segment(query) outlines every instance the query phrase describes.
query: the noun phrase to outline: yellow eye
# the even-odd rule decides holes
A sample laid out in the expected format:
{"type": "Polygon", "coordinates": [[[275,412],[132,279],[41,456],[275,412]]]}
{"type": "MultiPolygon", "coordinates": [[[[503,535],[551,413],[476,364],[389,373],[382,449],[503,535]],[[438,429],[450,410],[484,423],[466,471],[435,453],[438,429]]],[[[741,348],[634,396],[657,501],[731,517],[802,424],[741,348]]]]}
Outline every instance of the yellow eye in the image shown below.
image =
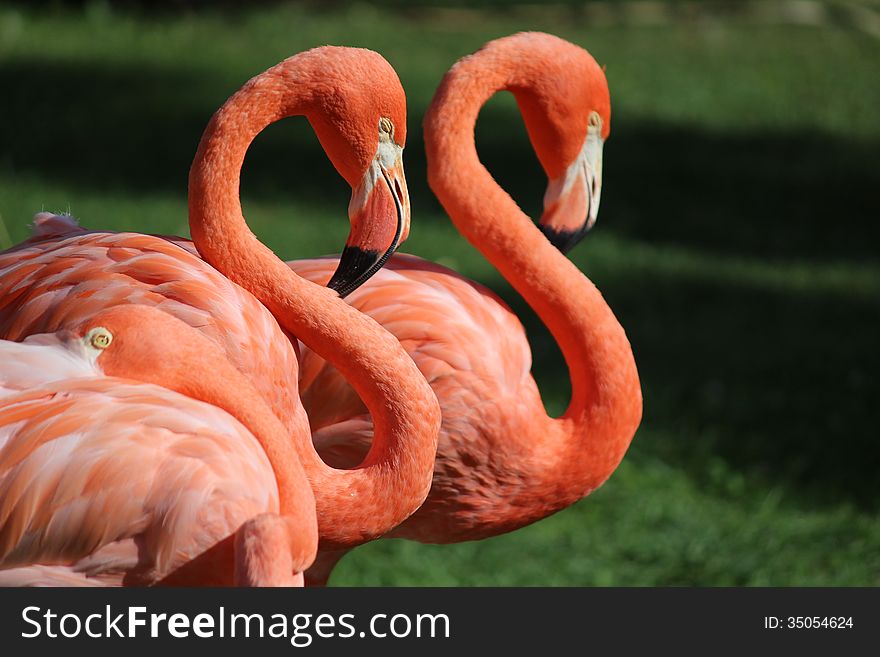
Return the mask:
{"type": "Polygon", "coordinates": [[[386,117],[381,117],[379,121],[379,129],[381,133],[384,133],[390,136],[393,136],[394,126],[390,119],[386,117]]]}
{"type": "Polygon", "coordinates": [[[602,123],[602,120],[600,116],[597,112],[593,111],[590,115],[588,121],[590,127],[601,127],[602,123]]]}
{"type": "Polygon", "coordinates": [[[103,327],[97,327],[89,331],[86,337],[88,343],[93,347],[101,350],[105,349],[111,344],[113,337],[109,330],[103,327]]]}

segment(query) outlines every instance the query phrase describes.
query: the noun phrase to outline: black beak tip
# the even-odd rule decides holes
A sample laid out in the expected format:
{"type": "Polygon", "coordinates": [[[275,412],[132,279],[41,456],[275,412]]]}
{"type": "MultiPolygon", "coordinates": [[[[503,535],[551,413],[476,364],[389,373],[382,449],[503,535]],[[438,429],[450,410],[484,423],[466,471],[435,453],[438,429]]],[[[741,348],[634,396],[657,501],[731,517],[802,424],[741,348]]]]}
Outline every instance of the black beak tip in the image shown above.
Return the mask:
{"type": "Polygon", "coordinates": [[[342,299],[350,294],[366,281],[374,271],[375,264],[379,261],[380,255],[377,251],[365,250],[351,246],[346,246],[342,253],[336,270],[328,283],[327,287],[336,291],[342,299]]]}
{"type": "Polygon", "coordinates": [[[576,245],[582,240],[591,227],[586,223],[580,229],[573,231],[564,230],[558,231],[552,228],[545,226],[540,226],[541,230],[553,246],[557,248],[561,253],[566,254],[576,245]]]}

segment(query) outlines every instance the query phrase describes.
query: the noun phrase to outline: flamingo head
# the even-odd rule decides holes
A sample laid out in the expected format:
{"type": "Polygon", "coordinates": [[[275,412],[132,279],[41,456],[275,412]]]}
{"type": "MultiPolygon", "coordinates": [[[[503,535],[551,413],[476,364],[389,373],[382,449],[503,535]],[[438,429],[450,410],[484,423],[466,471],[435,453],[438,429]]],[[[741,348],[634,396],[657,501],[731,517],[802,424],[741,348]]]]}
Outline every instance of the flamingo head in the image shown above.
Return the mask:
{"type": "Polygon", "coordinates": [[[344,297],[358,287],[377,271],[409,235],[410,205],[402,160],[406,136],[406,104],[404,91],[394,70],[383,57],[372,51],[353,48],[327,47],[318,50],[329,56],[321,70],[320,93],[315,94],[315,101],[307,116],[331,162],[352,187],[349,215],[351,229],[337,269],[327,285],[344,297]]]}
{"type": "Polygon", "coordinates": [[[604,71],[587,51],[562,39],[539,33],[526,33],[510,38],[529,39],[529,51],[533,56],[537,48],[544,56],[534,58],[541,64],[530,85],[510,88],[518,102],[531,142],[548,179],[539,226],[551,243],[564,253],[576,245],[596,222],[601,192],[603,147],[610,131],[610,95],[604,71]]]}
{"type": "Polygon", "coordinates": [[[157,308],[138,304],[122,304],[99,312],[73,330],[73,339],[78,340],[87,357],[107,375],[160,386],[224,409],[254,432],[255,428],[248,418],[260,413],[271,415],[268,407],[264,407],[256,390],[225,356],[215,341],[179,319],[157,308]]]}
{"type": "Polygon", "coordinates": [[[201,378],[204,371],[212,371],[212,361],[221,361],[218,366],[225,370],[233,368],[223,358],[217,359],[219,347],[210,339],[175,317],[154,307],[132,304],[122,304],[100,312],[74,330],[74,338],[80,340],[86,352],[105,374],[158,385],[198,398],[203,396],[191,394],[189,381],[201,378]]]}
{"type": "MultiPolygon", "coordinates": [[[[274,417],[250,382],[234,367],[214,340],[176,317],[155,307],[136,304],[122,304],[100,311],[72,331],[72,339],[79,342],[78,348],[106,375],[159,386],[226,410],[255,434],[260,430],[253,418],[274,417]]],[[[284,428],[273,422],[274,429],[284,434],[284,428]]]]}

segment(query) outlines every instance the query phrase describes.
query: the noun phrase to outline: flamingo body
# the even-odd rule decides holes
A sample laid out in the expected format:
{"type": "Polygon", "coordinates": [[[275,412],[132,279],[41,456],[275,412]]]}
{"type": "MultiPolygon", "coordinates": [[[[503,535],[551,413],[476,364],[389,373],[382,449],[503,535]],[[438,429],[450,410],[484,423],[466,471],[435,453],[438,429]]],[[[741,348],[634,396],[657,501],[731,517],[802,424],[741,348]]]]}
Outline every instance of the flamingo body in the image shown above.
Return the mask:
{"type": "MultiPolygon", "coordinates": [[[[624,331],[596,287],[563,255],[595,222],[601,187],[602,148],[609,133],[610,99],[603,70],[585,50],[549,34],[523,33],[495,40],[455,64],[442,80],[424,120],[429,184],[460,233],[486,257],[523,297],[554,336],[570,371],[572,394],[569,406],[561,418],[548,417],[530,372],[531,358],[523,328],[506,306],[484,288],[438,266],[415,259],[394,259],[389,270],[369,282],[349,301],[396,335],[429,381],[442,407],[442,424],[431,492],[420,510],[389,535],[436,543],[480,539],[516,529],[563,509],[599,487],[613,472],[626,452],[641,418],[642,398],[632,350],[624,331]],[[536,154],[549,178],[542,216],[536,227],[479,161],[473,133],[479,110],[492,95],[503,90],[514,94],[536,154]]],[[[302,353],[301,389],[318,448],[341,465],[353,463],[370,440],[370,423],[337,376],[307,352],[302,353]]],[[[307,579],[322,583],[342,552],[320,553],[307,579]]],[[[333,261],[289,264],[301,275],[325,281],[333,261]]]]}
{"type": "MultiPolygon", "coordinates": [[[[352,290],[374,272],[405,237],[409,227],[409,205],[401,160],[406,132],[405,98],[395,72],[381,56],[368,50],[327,46],[291,57],[249,81],[214,114],[203,135],[189,175],[190,228],[202,262],[184,240],[134,234],[88,233],[62,217],[37,215],[33,239],[0,255],[0,336],[19,340],[36,331],[67,329],[119,308],[152,308],[157,326],[166,326],[169,341],[184,336],[201,370],[189,370],[158,344],[156,354],[146,357],[131,345],[111,351],[137,357],[136,380],[157,384],[178,381],[177,392],[199,399],[220,399],[231,414],[251,429],[271,462],[279,490],[279,515],[266,511],[248,521],[235,536],[235,579],[244,583],[274,583],[297,576],[315,556],[307,538],[294,541],[308,514],[295,503],[304,494],[298,476],[304,471],[325,547],[350,547],[385,534],[413,512],[428,494],[439,425],[439,410],[435,396],[396,340],[342,301],[335,290],[352,290]],[[250,143],[267,125],[291,115],[306,115],[335,167],[353,187],[349,212],[352,228],[333,289],[321,288],[296,277],[246,226],[238,195],[241,166],[250,143]],[[295,335],[336,365],[351,379],[376,419],[376,442],[359,469],[342,471],[327,467],[314,451],[304,410],[298,398],[296,356],[289,335],[295,335]],[[190,330],[173,336],[166,324],[173,319],[190,330]],[[288,432],[283,440],[271,418],[281,419],[288,432]],[[264,398],[271,403],[270,418],[259,414],[264,398]],[[290,548],[287,561],[266,558],[290,548]]],[[[229,549],[223,548],[192,559],[169,576],[174,583],[204,582],[229,549]]],[[[132,367],[114,356],[118,374],[132,367]]]]}
{"type": "MultiPolygon", "coordinates": [[[[0,585],[156,584],[199,559],[204,567],[197,580],[201,584],[231,584],[235,579],[232,539],[243,527],[249,531],[265,517],[279,517],[279,481],[285,481],[288,498],[294,489],[305,506],[292,516],[299,522],[305,545],[300,570],[312,560],[317,543],[314,501],[300,465],[291,488],[289,472],[277,470],[260,439],[225,409],[156,384],[104,374],[98,354],[70,331],[32,336],[21,343],[0,340],[0,585]]],[[[191,328],[153,308],[130,306],[142,333],[132,338],[122,363],[109,361],[116,370],[150,378],[148,358],[176,358],[185,373],[177,380],[209,376],[202,366],[207,356],[223,381],[199,385],[205,390],[231,385],[242,398],[257,399],[208,339],[186,335],[191,328]],[[177,348],[172,356],[156,353],[156,347],[170,342],[177,348]],[[160,341],[154,340],[151,331],[159,331],[160,341]]],[[[267,406],[248,411],[263,418],[277,435],[285,434],[267,406]]],[[[249,564],[250,571],[271,570],[273,560],[284,564],[284,543],[274,543],[282,551],[266,564],[249,564]]],[[[296,583],[296,575],[289,571],[274,583],[296,583]]],[[[162,372],[174,387],[173,367],[162,372]]],[[[186,572],[171,581],[187,583],[186,572]]],[[[265,440],[263,425],[253,423],[265,440]]]]}
{"type": "MultiPolygon", "coordinates": [[[[247,519],[264,512],[278,513],[278,496],[269,462],[252,435],[225,412],[153,385],[135,384],[111,378],[84,379],[42,387],[39,391],[5,398],[0,403],[0,501],[0,585],[44,584],[67,578],[117,585],[155,583],[235,532],[247,519]]],[[[232,570],[216,571],[216,580],[201,583],[232,584],[232,570]]]]}
{"type": "Polygon", "coordinates": [[[55,230],[48,234],[38,226],[35,237],[0,254],[0,338],[17,341],[31,334],[51,332],[77,325],[102,310],[122,304],[152,305],[198,329],[223,347],[226,357],[255,384],[284,425],[291,426],[296,408],[296,389],[289,384],[297,378],[297,357],[290,341],[269,311],[251,295],[202,260],[189,240],[133,233],[118,233],[83,230],[67,217],[38,215],[40,227],[50,221],[55,230]]]}
{"type": "MultiPolygon", "coordinates": [[[[544,409],[537,386],[531,374],[531,353],[524,328],[516,316],[495,293],[445,267],[407,254],[396,254],[372,279],[346,299],[352,306],[373,318],[401,342],[439,398],[442,419],[432,489],[423,507],[389,535],[436,543],[481,539],[520,527],[556,511],[566,482],[553,480],[563,465],[552,451],[541,452],[552,428],[536,421],[535,409],[544,409]]],[[[372,441],[372,423],[361,400],[338,371],[301,344],[301,394],[313,433],[313,440],[322,457],[336,467],[353,467],[362,460],[372,441]]],[[[336,269],[333,257],[287,263],[299,276],[321,283],[336,269]]],[[[565,497],[573,501],[587,493],[580,482],[570,482],[572,490],[565,497]]]]}

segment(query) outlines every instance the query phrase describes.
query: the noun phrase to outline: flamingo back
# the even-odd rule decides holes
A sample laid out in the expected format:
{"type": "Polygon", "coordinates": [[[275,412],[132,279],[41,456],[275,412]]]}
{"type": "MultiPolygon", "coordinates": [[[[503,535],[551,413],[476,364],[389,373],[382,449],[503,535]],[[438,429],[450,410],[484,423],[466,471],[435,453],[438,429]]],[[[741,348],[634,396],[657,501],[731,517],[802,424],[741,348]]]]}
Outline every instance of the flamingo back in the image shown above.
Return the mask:
{"type": "MultiPolygon", "coordinates": [[[[352,306],[370,316],[398,339],[435,391],[448,383],[451,390],[461,387],[461,378],[471,379],[469,386],[484,387],[499,398],[517,394],[530,383],[531,354],[524,330],[516,316],[500,298],[487,288],[464,278],[448,268],[410,255],[395,254],[377,274],[346,299],[352,306]]],[[[313,430],[366,413],[366,408],[339,372],[307,347],[300,343],[300,393],[313,430]]],[[[333,273],[337,260],[333,257],[293,261],[287,263],[298,275],[321,284],[333,273]]]]}
{"type": "MultiPolygon", "coordinates": [[[[0,399],[0,584],[152,584],[231,535],[248,519],[262,512],[278,512],[278,494],[270,463],[255,437],[227,412],[160,387],[107,377],[86,377],[60,381],[0,399]]],[[[216,572],[217,583],[231,584],[232,564],[225,572],[216,572]]]]}
{"type": "MultiPolygon", "coordinates": [[[[542,498],[552,498],[553,481],[536,481],[530,472],[555,471],[560,455],[542,446],[550,430],[545,413],[537,386],[531,374],[531,353],[523,326],[505,303],[489,290],[440,265],[411,256],[396,254],[380,272],[346,300],[395,335],[426,377],[441,404],[442,421],[431,492],[422,507],[390,535],[428,542],[452,542],[492,535],[512,529],[549,513],[542,498]]],[[[373,432],[371,420],[355,392],[334,368],[301,344],[300,393],[313,429],[313,442],[324,460],[338,468],[356,467],[370,448],[373,432]]],[[[334,271],[334,258],[288,262],[297,274],[320,284],[334,271]]]]}
{"type": "Polygon", "coordinates": [[[52,332],[78,325],[101,310],[120,304],[140,304],[158,307],[208,335],[223,348],[228,359],[243,373],[248,376],[282,422],[291,428],[299,403],[295,389],[298,375],[296,347],[268,310],[248,292],[233,283],[199,258],[191,242],[183,239],[131,233],[89,232],[72,225],[63,233],[45,216],[35,229],[38,236],[0,254],[0,338],[19,341],[32,334],[52,332]]]}

